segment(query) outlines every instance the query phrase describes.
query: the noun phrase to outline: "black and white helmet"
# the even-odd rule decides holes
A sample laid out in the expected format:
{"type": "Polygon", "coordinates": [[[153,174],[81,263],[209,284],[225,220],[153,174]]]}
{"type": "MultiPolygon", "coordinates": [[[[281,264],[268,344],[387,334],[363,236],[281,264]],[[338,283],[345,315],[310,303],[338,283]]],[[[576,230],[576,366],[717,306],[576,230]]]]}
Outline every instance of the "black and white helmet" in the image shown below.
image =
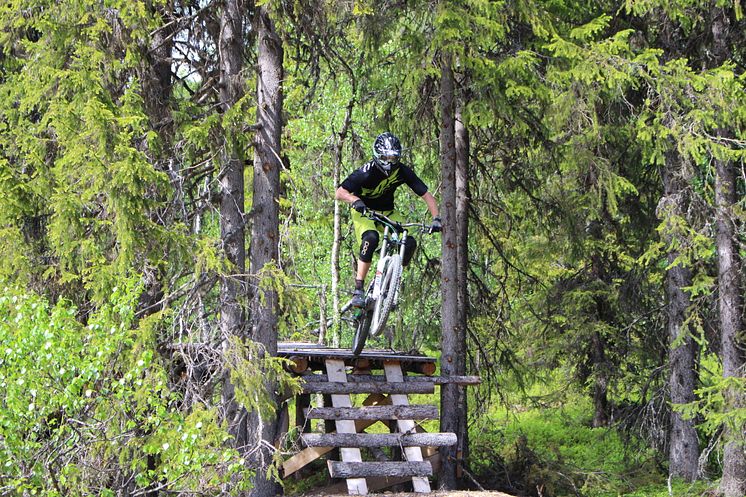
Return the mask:
{"type": "Polygon", "coordinates": [[[384,132],[375,139],[373,146],[374,163],[379,169],[387,175],[390,173],[392,166],[399,162],[402,151],[402,147],[398,138],[390,132],[384,132]]]}

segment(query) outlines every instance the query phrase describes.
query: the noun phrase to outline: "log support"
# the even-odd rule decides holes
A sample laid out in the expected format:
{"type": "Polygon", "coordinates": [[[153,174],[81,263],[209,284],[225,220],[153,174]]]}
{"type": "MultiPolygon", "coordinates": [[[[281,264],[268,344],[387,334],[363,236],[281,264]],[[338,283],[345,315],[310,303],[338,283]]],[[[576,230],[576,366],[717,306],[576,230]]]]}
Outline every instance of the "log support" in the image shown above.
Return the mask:
{"type": "Polygon", "coordinates": [[[435,360],[430,357],[384,351],[365,351],[357,357],[347,350],[310,346],[305,348],[300,344],[280,344],[278,355],[292,359],[290,371],[304,379],[302,393],[296,397],[295,414],[301,446],[306,446],[282,464],[285,479],[323,455],[332,456],[338,452],[339,460],[326,460],[330,477],[345,480],[348,494],[362,495],[385,488],[392,484],[410,481],[415,493],[429,493],[431,489],[429,478],[440,467],[436,447],[456,445],[458,439],[454,433],[426,433],[414,420],[438,419],[437,401],[432,405],[409,405],[409,394],[433,394],[436,385],[450,384],[478,384],[479,378],[474,376],[434,377],[435,360]],[[308,432],[313,419],[322,420],[326,423],[325,433],[308,432]],[[379,422],[390,428],[391,433],[365,433],[367,428],[379,422]],[[327,401],[319,407],[310,406],[309,399],[320,397],[321,393],[327,401]],[[361,448],[373,456],[371,461],[363,461],[361,448]],[[361,405],[354,405],[360,394],[368,395],[361,405]],[[418,374],[426,376],[408,376],[408,373],[418,374]]]}

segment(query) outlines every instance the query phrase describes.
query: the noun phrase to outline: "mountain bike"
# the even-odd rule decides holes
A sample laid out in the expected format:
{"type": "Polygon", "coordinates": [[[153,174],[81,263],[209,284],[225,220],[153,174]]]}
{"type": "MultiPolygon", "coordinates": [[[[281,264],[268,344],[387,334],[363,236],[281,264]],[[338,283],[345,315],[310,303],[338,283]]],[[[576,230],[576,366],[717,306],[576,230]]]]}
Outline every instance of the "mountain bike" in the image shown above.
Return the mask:
{"type": "Polygon", "coordinates": [[[368,210],[363,214],[370,219],[382,225],[384,229],[375,276],[369,285],[365,295],[365,306],[361,308],[353,308],[348,302],[340,311],[344,313],[352,309],[352,323],[354,327],[353,339],[351,348],[354,355],[360,355],[368,336],[376,337],[383,329],[391,310],[395,307],[400,289],[406,243],[411,228],[419,228],[419,233],[432,232],[431,226],[420,223],[399,223],[376,211],[368,210]]]}
{"type": "MultiPolygon", "coordinates": [[[[369,285],[365,295],[365,307],[352,307],[351,299],[339,311],[341,325],[352,331],[353,338],[351,348],[354,355],[360,355],[369,336],[376,336],[383,330],[390,312],[396,305],[400,288],[404,256],[407,240],[411,228],[418,228],[419,233],[432,233],[432,226],[421,223],[399,223],[376,211],[366,210],[364,215],[370,219],[383,225],[384,229],[375,276],[369,285]]],[[[314,335],[319,335],[321,328],[315,328],[310,332],[314,335]]],[[[331,326],[334,320],[329,318],[326,322],[326,327],[331,326]]]]}

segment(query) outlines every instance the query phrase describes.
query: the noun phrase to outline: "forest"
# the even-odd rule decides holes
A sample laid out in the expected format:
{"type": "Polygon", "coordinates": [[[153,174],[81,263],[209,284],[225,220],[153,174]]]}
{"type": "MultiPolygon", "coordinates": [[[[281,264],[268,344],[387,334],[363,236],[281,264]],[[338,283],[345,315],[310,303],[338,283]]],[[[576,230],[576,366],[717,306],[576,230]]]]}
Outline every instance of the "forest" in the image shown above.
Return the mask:
{"type": "MultiPolygon", "coordinates": [[[[746,235],[746,23],[738,0],[7,0],[0,7],[0,492],[9,496],[301,495],[315,482],[281,479],[279,465],[292,451],[276,422],[287,392],[300,389],[276,348],[287,340],[349,348],[351,336],[338,325],[340,307],[352,293],[359,242],[351,229],[349,205],[334,199],[340,181],[371,158],[373,139],[386,130],[401,138],[403,159],[427,185],[439,204],[443,233],[421,236],[386,334],[367,345],[435,356],[441,375],[478,375],[479,386],[441,386],[440,429],[457,433],[461,444],[448,449],[437,489],[485,489],[532,497],[746,496],[746,321],[744,314],[746,235]],[[319,335],[313,331],[329,317],[335,322],[319,335]]],[[[397,191],[397,209],[411,222],[432,222],[424,203],[405,186],[397,191]]]]}

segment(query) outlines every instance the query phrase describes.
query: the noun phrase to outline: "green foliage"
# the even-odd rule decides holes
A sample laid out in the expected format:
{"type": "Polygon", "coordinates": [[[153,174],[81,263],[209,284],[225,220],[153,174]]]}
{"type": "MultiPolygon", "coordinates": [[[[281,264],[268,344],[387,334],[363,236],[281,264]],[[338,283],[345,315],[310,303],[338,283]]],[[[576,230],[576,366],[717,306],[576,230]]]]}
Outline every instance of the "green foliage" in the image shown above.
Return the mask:
{"type": "Polygon", "coordinates": [[[589,402],[574,397],[566,406],[552,405],[531,408],[515,405],[505,411],[495,410],[475,424],[470,434],[472,440],[473,468],[482,478],[509,479],[500,483],[501,488],[511,488],[515,491],[534,492],[537,488],[546,496],[572,495],[578,492],[591,497],[601,497],[625,495],[644,484],[654,482],[661,487],[665,479],[656,469],[654,450],[645,449],[639,440],[631,446],[612,429],[589,427],[589,402]],[[503,469],[496,468],[496,461],[503,469]]]}
{"type": "Polygon", "coordinates": [[[146,321],[135,325],[134,310],[139,290],[130,280],[114,290],[109,300],[83,324],[76,319],[77,309],[62,299],[52,307],[42,298],[22,290],[6,287],[0,300],[0,387],[4,401],[0,416],[0,464],[4,469],[4,489],[25,492],[58,495],[113,492],[130,477],[139,489],[166,488],[172,491],[213,492],[234,477],[245,476],[246,471],[238,453],[227,444],[229,437],[213,408],[198,407],[191,412],[178,410],[179,396],[169,388],[167,366],[154,354],[152,328],[146,321]]]}
{"type": "Polygon", "coordinates": [[[1,140],[5,158],[0,167],[2,186],[12,194],[2,199],[3,231],[11,237],[3,252],[9,254],[4,277],[13,277],[27,264],[25,274],[31,273],[39,290],[47,283],[83,286],[97,302],[106,298],[119,278],[128,275],[131,267],[146,260],[153,266],[159,265],[163,255],[162,246],[172,244],[168,232],[155,222],[153,214],[169,189],[168,176],[155,168],[147,154],[149,123],[143,108],[141,81],[137,78],[138,44],[147,41],[153,20],[142,2],[114,2],[106,8],[94,2],[55,2],[27,10],[20,1],[3,5],[3,46],[15,63],[6,65],[0,92],[0,114],[7,129],[1,140]],[[13,233],[32,220],[40,226],[22,243],[13,233]],[[126,37],[117,31],[120,22],[126,23],[126,37]]]}

